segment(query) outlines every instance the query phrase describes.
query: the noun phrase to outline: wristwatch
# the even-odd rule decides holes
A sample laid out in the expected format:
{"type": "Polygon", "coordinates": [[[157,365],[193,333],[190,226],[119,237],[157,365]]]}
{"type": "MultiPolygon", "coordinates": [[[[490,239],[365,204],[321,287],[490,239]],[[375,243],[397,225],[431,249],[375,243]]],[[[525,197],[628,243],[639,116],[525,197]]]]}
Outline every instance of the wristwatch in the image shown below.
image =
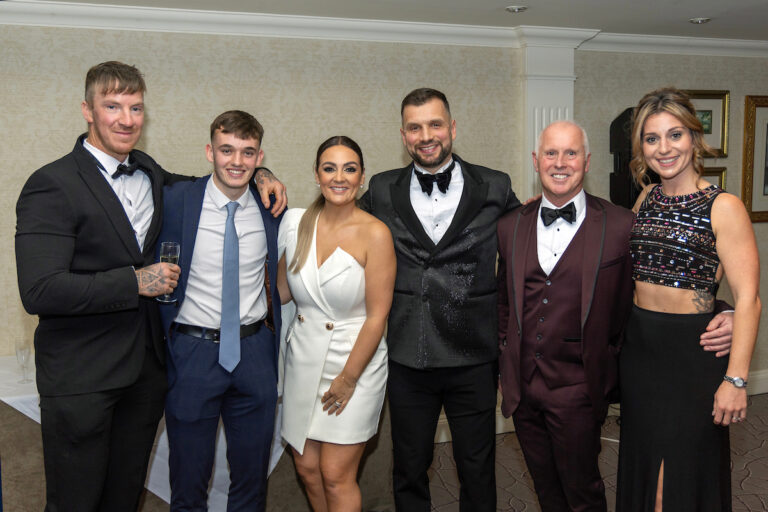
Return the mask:
{"type": "Polygon", "coordinates": [[[733,377],[726,375],[725,375],[723,379],[723,380],[732,384],[737,388],[746,388],[748,382],[740,377],[733,377]]]}

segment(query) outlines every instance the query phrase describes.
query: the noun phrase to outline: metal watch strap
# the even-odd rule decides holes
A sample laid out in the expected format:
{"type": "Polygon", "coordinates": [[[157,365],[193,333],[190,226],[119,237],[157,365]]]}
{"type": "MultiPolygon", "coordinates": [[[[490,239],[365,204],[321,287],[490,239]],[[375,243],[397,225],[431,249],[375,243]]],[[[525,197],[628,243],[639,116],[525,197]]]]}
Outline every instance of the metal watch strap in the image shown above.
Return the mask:
{"type": "Polygon", "coordinates": [[[732,384],[736,387],[739,388],[746,388],[748,382],[740,377],[733,377],[726,375],[725,375],[723,379],[723,380],[732,384]]]}

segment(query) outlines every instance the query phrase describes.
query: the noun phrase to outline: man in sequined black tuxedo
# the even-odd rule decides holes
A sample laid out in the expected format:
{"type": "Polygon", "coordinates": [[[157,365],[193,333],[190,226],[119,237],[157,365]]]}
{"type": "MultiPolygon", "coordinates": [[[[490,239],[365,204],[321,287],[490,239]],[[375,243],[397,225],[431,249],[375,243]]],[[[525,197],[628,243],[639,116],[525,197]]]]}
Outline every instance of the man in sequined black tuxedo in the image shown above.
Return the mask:
{"type": "Polygon", "coordinates": [[[495,268],[497,248],[496,223],[500,217],[520,204],[511,188],[509,175],[465,162],[450,152],[457,129],[444,94],[432,89],[417,89],[406,96],[401,105],[403,143],[414,162],[406,167],[374,175],[360,206],[385,222],[393,234],[397,257],[397,273],[393,303],[389,318],[387,338],[390,358],[388,388],[394,452],[393,486],[397,511],[430,511],[430,498],[427,471],[432,461],[434,436],[440,410],[444,407],[452,434],[454,455],[461,485],[460,498],[461,511],[495,511],[494,449],[497,351],[495,310],[496,302],[495,268]]]}

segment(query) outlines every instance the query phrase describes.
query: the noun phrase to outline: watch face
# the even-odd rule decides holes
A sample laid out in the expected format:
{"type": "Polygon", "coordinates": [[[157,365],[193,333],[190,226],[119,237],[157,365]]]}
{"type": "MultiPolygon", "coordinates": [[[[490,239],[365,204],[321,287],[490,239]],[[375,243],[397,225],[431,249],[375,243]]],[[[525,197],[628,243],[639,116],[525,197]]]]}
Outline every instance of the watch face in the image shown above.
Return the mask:
{"type": "Polygon", "coordinates": [[[733,384],[737,387],[742,388],[740,387],[744,387],[744,381],[743,379],[739,377],[735,377],[733,380],[733,384]]]}

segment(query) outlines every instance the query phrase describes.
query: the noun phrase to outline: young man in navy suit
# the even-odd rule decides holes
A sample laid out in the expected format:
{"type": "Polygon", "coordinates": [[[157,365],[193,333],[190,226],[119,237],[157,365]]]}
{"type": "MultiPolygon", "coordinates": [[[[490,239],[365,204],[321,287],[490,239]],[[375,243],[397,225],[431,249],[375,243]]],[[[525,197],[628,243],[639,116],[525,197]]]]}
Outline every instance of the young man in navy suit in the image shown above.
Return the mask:
{"type": "Polygon", "coordinates": [[[252,115],[241,111],[228,111],[218,116],[211,125],[211,142],[206,147],[207,158],[214,166],[212,177],[166,187],[164,205],[166,212],[160,242],[178,242],[181,247],[179,284],[173,295],[177,303],[160,306],[163,324],[168,337],[168,394],[166,404],[166,420],[170,452],[171,510],[206,510],[207,490],[213,465],[216,432],[220,416],[225,428],[231,482],[227,510],[265,510],[267,472],[277,396],[277,358],[280,323],[279,306],[276,283],[278,218],[273,217],[262,204],[250,182],[263,157],[261,146],[264,129],[252,115]],[[273,303],[277,306],[273,316],[271,309],[273,303]]]}

